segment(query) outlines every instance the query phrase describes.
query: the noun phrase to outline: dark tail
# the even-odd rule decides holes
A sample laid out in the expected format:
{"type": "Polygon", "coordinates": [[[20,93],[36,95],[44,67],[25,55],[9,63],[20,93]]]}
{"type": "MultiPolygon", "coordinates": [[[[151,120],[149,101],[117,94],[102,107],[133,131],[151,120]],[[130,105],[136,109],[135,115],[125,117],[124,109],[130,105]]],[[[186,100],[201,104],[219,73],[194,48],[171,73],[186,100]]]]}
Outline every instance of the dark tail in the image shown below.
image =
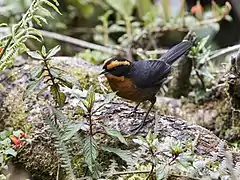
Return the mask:
{"type": "Polygon", "coordinates": [[[190,50],[193,45],[193,42],[192,41],[184,40],[178,44],[174,46],[163,55],[161,57],[159,60],[165,61],[167,63],[171,65],[172,64],[182,56],[188,51],[190,50]]]}

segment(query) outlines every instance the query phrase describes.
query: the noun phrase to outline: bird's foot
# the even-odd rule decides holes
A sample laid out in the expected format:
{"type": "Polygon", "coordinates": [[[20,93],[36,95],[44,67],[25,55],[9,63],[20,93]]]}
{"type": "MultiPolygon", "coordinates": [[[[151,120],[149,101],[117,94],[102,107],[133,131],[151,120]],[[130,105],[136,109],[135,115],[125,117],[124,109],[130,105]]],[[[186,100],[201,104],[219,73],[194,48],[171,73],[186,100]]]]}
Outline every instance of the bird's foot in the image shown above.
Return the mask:
{"type": "Polygon", "coordinates": [[[137,111],[138,110],[134,108],[129,114],[129,116],[131,116],[135,114],[136,114],[137,111]]]}
{"type": "Polygon", "coordinates": [[[129,116],[133,116],[131,115],[136,114],[138,108],[140,104],[139,102],[129,114],[129,116]]]}
{"type": "Polygon", "coordinates": [[[140,124],[135,127],[131,128],[130,131],[130,132],[134,133],[132,134],[134,135],[138,134],[141,129],[143,128],[146,123],[145,121],[142,121],[140,124]]]}

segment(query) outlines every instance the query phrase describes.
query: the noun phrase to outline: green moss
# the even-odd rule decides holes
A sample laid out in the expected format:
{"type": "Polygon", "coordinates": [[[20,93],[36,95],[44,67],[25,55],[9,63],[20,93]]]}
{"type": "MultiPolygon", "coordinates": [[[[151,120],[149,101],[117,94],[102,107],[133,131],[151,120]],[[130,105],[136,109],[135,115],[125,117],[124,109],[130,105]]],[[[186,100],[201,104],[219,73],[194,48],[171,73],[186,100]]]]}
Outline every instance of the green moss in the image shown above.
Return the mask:
{"type": "Polygon", "coordinates": [[[240,136],[240,127],[232,127],[231,129],[227,129],[225,132],[225,139],[230,140],[228,141],[232,141],[239,140],[240,136]]]}
{"type": "MultiPolygon", "coordinates": [[[[68,69],[68,71],[73,77],[78,79],[79,82],[82,89],[90,89],[88,88],[92,85],[94,85],[96,89],[96,91],[94,92],[102,94],[105,93],[101,90],[100,85],[98,79],[98,74],[93,72],[87,72],[87,70],[84,70],[78,67],[79,68],[76,68],[72,67],[68,69]]],[[[108,83],[104,84],[105,86],[109,86],[106,84],[108,83]]]]}
{"type": "Polygon", "coordinates": [[[9,93],[7,97],[4,101],[4,107],[7,108],[8,113],[5,119],[4,120],[5,126],[11,126],[9,127],[19,128],[23,127],[26,123],[26,118],[28,114],[26,113],[24,108],[23,93],[23,89],[19,88],[15,88],[9,93]]]}
{"type": "Polygon", "coordinates": [[[73,167],[76,177],[81,177],[85,174],[87,167],[86,165],[84,168],[83,164],[84,166],[84,160],[83,156],[73,156],[72,161],[73,167]]]}

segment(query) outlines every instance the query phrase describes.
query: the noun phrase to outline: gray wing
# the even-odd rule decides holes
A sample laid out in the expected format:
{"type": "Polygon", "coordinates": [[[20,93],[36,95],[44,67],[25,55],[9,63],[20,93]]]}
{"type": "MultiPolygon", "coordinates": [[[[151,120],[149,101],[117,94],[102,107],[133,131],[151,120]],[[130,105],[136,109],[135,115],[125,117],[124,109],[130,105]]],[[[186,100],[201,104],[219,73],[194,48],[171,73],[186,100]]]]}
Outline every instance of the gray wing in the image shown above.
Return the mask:
{"type": "Polygon", "coordinates": [[[174,46],[163,55],[161,56],[159,60],[165,61],[167,63],[171,65],[172,64],[182,56],[185,54],[190,50],[193,45],[194,44],[190,41],[185,40],[174,46]]]}
{"type": "Polygon", "coordinates": [[[133,62],[133,65],[131,69],[131,76],[133,81],[136,85],[137,87],[142,88],[148,88],[157,86],[161,86],[163,82],[171,71],[171,66],[165,62],[164,61],[156,60],[149,60],[147,61],[141,61],[133,62]]]}

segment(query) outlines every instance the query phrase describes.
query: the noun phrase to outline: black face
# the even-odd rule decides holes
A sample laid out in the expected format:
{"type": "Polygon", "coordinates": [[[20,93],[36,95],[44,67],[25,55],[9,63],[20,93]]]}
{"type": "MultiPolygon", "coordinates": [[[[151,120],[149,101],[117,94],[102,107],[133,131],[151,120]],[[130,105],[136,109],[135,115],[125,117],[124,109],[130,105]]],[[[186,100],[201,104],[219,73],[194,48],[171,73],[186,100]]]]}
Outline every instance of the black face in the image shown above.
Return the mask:
{"type": "Polygon", "coordinates": [[[105,63],[103,67],[104,71],[104,73],[109,73],[115,76],[119,76],[118,77],[122,76],[129,77],[130,72],[131,62],[127,60],[128,59],[113,57],[115,58],[110,59],[106,62],[105,63]]]}
{"type": "Polygon", "coordinates": [[[130,71],[130,65],[121,65],[117,66],[111,69],[105,71],[115,76],[120,76],[118,77],[122,76],[129,77],[130,71]]]}

